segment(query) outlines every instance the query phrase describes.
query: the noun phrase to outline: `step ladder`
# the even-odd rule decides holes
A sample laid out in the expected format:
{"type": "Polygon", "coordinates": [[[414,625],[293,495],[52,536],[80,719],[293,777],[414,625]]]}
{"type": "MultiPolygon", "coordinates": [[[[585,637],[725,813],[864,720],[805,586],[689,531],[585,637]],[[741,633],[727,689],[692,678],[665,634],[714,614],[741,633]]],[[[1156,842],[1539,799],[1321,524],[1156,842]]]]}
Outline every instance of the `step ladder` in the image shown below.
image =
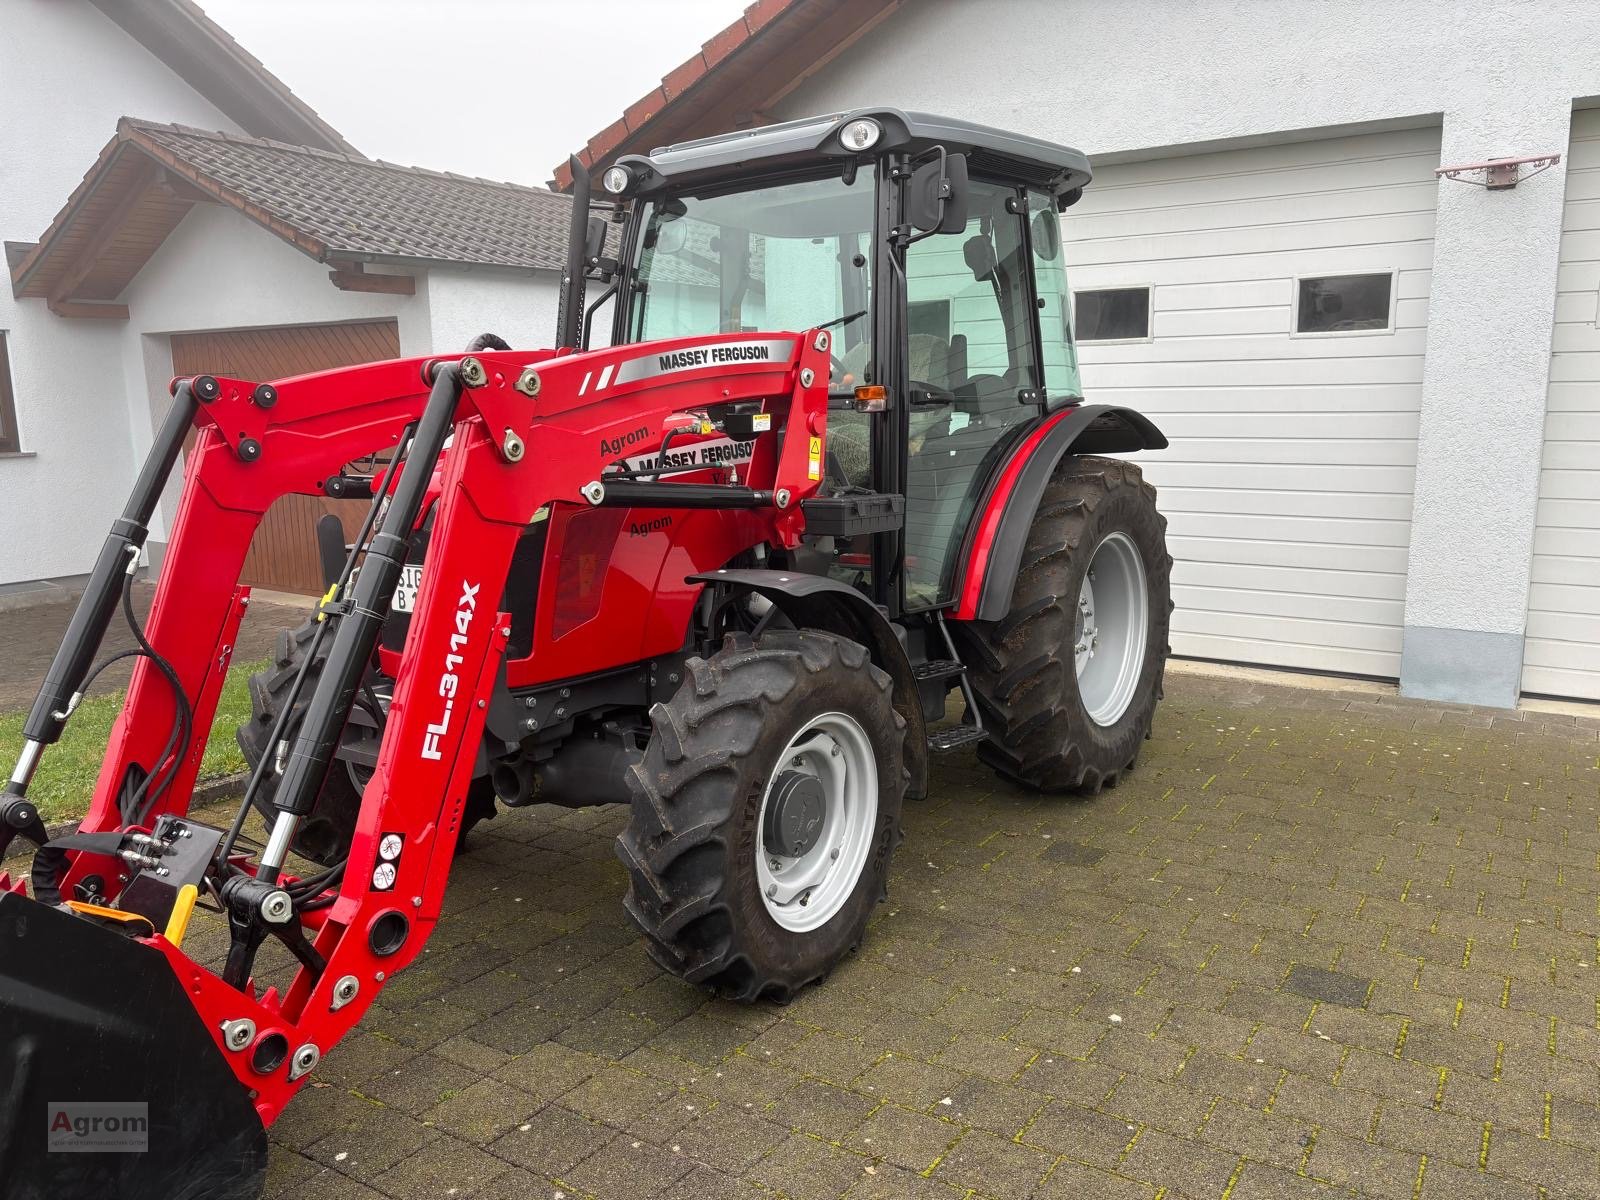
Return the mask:
{"type": "Polygon", "coordinates": [[[930,752],[944,754],[984,741],[991,735],[983,727],[975,696],[967,676],[967,667],[960,659],[941,610],[933,615],[949,656],[945,659],[927,661],[914,667],[914,676],[919,683],[957,677],[966,708],[963,721],[959,724],[928,732],[927,745],[930,752]]]}

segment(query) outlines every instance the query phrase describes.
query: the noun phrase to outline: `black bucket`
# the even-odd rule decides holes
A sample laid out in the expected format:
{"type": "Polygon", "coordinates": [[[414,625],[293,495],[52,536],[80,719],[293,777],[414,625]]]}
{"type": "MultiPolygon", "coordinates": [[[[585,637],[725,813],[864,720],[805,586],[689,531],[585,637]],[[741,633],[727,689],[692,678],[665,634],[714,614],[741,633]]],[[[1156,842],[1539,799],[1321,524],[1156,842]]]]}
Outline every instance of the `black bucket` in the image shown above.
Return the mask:
{"type": "Polygon", "coordinates": [[[0,893],[0,1193],[8,1200],[253,1200],[262,1190],[267,1158],[266,1133],[249,1099],[161,953],[87,920],[12,893],[0,893]]]}

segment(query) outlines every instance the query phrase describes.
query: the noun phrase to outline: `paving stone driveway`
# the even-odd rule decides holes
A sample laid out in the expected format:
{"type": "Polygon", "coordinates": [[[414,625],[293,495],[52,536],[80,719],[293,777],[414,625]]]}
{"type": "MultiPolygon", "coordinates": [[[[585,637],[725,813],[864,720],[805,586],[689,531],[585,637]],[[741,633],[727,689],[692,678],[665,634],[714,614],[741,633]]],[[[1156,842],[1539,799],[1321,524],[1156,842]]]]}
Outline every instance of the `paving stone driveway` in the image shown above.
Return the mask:
{"type": "Polygon", "coordinates": [[[1094,801],[1031,797],[999,782],[969,756],[941,763],[928,801],[909,808],[890,893],[859,955],[786,1008],[720,1003],[656,972],[622,918],[623,871],[610,850],[619,812],[535,809],[501,816],[474,843],[453,881],[448,913],[420,963],[393,980],[359,1032],[333,1053],[274,1129],[270,1193],[298,1197],[728,1197],[1257,1198],[1338,1195],[1409,1198],[1600,1196],[1600,1034],[1597,1023],[1600,868],[1600,719],[1503,714],[1182,674],[1172,677],[1154,738],[1132,778],[1094,801]]]}

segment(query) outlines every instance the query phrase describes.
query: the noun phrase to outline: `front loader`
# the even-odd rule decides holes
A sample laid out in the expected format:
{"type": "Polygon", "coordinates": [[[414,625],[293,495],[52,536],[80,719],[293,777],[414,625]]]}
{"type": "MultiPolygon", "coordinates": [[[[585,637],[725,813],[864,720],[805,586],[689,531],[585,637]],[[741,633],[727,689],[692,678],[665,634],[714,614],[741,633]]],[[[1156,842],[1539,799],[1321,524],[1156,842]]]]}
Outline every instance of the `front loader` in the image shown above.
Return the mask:
{"type": "Polygon", "coordinates": [[[579,170],[557,349],[515,350],[487,335],[462,354],[383,362],[273,382],[200,375],[173,381],[171,406],[25,725],[26,744],[0,803],[0,854],[19,834],[39,847],[25,878],[0,877],[0,1176],[6,1196],[253,1197],[265,1168],[265,1128],[429,936],[466,830],[504,806],[622,804],[630,814],[616,846],[631,881],[624,907],[664,970],[741,1000],[785,1002],[859,945],[885,888],[904,801],[928,793],[930,755],[970,746],[1011,782],[1039,791],[1098,792],[1132,769],[1160,693],[1170,606],[1164,524],[1136,467],[1106,455],[1165,446],[1153,424],[1127,409],[1083,404],[1070,334],[1058,217],[1089,181],[1088,162],[1068,148],[946,119],[875,108],[742,132],[625,158],[603,174],[612,213],[589,218],[588,178],[579,170]],[[363,514],[357,538],[319,529],[328,593],[251,687],[254,712],[237,737],[253,769],[233,822],[216,828],[189,817],[192,788],[251,589],[238,583],[253,533],[273,500],[290,492],[337,498],[363,514]],[[26,793],[96,670],[93,654],[120,605],[140,644],[126,701],[80,830],[51,840],[26,793]],[[194,432],[147,628],[136,620],[129,592],[162,488],[194,432]],[[184,952],[191,923],[205,919],[226,928],[227,954],[208,967],[184,952]],[[610,300],[612,346],[588,349],[584,326],[610,300]],[[139,1145],[71,1145],[108,1122],[139,1145]],[[585,276],[609,285],[586,311],[585,276]],[[945,721],[952,689],[965,711],[945,721]]]}

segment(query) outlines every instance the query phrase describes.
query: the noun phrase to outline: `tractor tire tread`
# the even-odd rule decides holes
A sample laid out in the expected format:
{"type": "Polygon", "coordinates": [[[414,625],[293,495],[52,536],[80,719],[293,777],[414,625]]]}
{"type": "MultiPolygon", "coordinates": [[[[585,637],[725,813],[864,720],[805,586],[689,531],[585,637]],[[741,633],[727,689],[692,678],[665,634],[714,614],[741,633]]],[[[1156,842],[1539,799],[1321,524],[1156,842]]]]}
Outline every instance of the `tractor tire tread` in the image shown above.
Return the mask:
{"type": "MultiPolygon", "coordinates": [[[[743,634],[729,634],[717,654],[689,659],[685,684],[670,700],[649,709],[653,731],[644,759],[626,774],[633,800],[629,824],[617,839],[617,853],[631,879],[624,910],[643,934],[651,959],[668,972],[745,1003],[763,999],[783,1004],[827,971],[762,971],[741,945],[730,904],[730,829],[745,801],[739,783],[743,761],[758,751],[764,731],[804,677],[865,670],[887,705],[893,685],[889,676],[871,663],[866,648],[833,634],[814,630],[772,630],[756,641],[743,634]]],[[[904,719],[893,713],[902,742],[894,776],[905,781],[904,719]]],[[[884,884],[874,884],[875,899],[884,884]]]]}
{"type": "Polygon", "coordinates": [[[956,622],[951,625],[991,738],[977,747],[977,755],[1002,776],[1032,791],[1094,793],[1117,786],[1152,733],[1155,704],[1162,697],[1171,610],[1170,579],[1171,558],[1164,546],[1166,521],[1155,508],[1156,490],[1133,463],[1091,456],[1063,458],[1046,488],[1028,531],[1008,613],[996,622],[956,622]],[[1074,631],[1076,590],[1069,580],[1088,565],[1078,561],[1091,546],[1085,543],[1101,506],[1118,495],[1161,549],[1145,556],[1151,594],[1159,599],[1148,629],[1154,683],[1142,687],[1127,711],[1135,726],[1112,747],[1097,742],[1083,729],[1086,719],[1075,689],[1064,684],[1063,674],[1074,669],[1070,642],[1074,631]]]}

